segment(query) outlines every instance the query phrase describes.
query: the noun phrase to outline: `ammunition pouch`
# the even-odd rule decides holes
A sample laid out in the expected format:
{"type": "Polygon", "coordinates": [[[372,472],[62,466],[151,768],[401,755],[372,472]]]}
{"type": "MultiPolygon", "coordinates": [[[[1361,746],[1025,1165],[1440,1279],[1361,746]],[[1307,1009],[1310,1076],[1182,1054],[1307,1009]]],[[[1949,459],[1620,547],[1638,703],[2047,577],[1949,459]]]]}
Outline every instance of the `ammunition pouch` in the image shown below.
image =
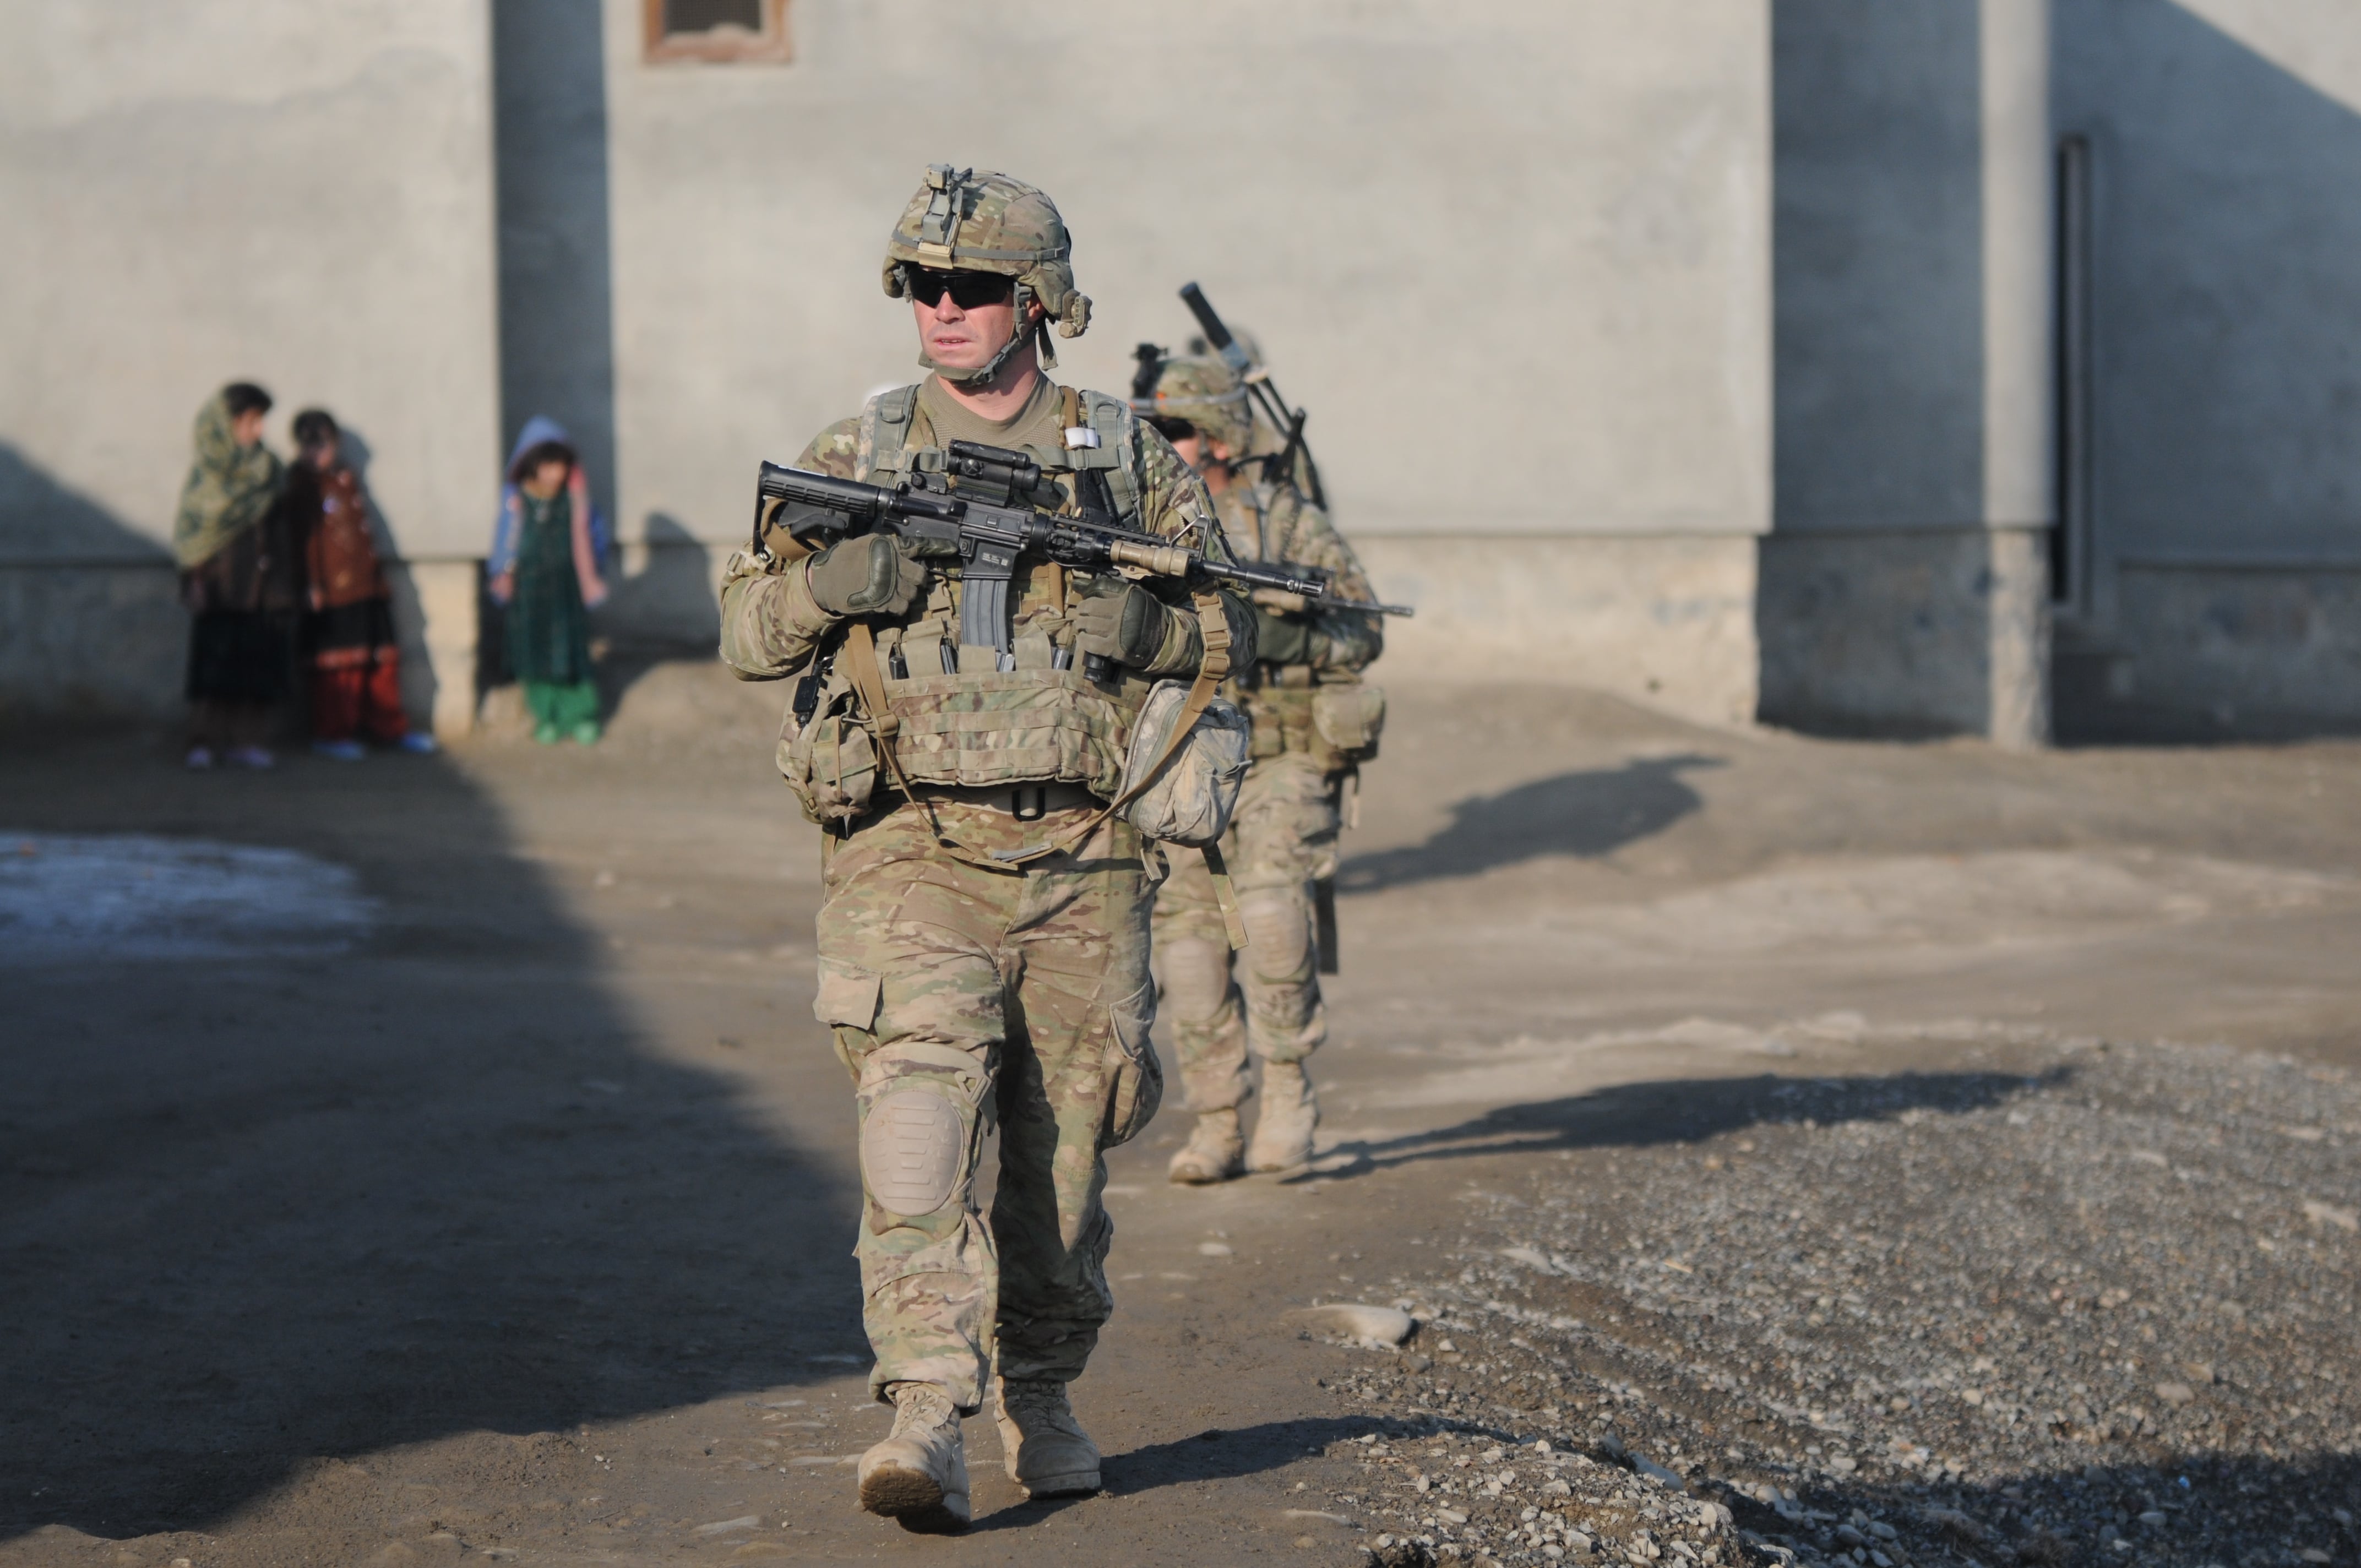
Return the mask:
{"type": "Polygon", "coordinates": [[[1113,798],[1120,789],[1126,753],[1148,684],[1126,675],[1119,687],[1104,687],[1087,680],[1080,671],[1044,668],[926,674],[884,679],[882,691],[897,722],[894,747],[902,775],[910,784],[971,788],[1050,782],[1078,783],[1104,800],[1113,798]]]}
{"type": "Polygon", "coordinates": [[[1387,712],[1383,688],[1357,682],[1350,685],[1323,685],[1313,689],[1309,706],[1315,755],[1324,772],[1332,773],[1355,768],[1376,758],[1387,712]]]}
{"type": "Polygon", "coordinates": [[[1358,682],[1327,685],[1313,684],[1313,674],[1307,666],[1263,667],[1259,672],[1260,683],[1242,695],[1253,723],[1251,754],[1257,760],[1290,753],[1306,754],[1320,773],[1334,774],[1350,772],[1377,756],[1387,707],[1382,688],[1358,682]]]}

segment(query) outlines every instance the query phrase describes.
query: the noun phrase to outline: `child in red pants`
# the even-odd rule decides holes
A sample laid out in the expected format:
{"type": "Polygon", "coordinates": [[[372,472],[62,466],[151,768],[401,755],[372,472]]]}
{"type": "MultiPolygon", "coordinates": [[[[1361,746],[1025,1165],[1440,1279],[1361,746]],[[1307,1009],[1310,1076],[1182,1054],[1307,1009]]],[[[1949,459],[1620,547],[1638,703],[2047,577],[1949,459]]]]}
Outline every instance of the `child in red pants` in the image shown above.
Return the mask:
{"type": "Polygon", "coordinates": [[[289,499],[303,533],[309,609],[306,641],[311,665],[311,708],[314,751],[338,760],[358,762],[368,755],[362,737],[419,754],[437,750],[432,736],[411,731],[401,702],[399,657],[387,585],[372,536],[368,504],[358,477],[342,459],[340,429],[328,412],[314,409],[300,413],[292,423],[300,455],[289,483],[289,499]]]}

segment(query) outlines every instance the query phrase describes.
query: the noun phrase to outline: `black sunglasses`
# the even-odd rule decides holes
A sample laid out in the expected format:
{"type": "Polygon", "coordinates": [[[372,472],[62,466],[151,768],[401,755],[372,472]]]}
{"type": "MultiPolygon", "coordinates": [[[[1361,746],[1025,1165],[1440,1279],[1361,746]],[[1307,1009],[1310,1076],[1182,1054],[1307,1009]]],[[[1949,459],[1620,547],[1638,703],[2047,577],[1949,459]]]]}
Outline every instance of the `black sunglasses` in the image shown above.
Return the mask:
{"type": "Polygon", "coordinates": [[[1006,302],[1013,297],[1015,279],[1005,275],[967,270],[945,271],[906,266],[903,273],[911,296],[922,305],[936,306],[947,291],[957,306],[963,310],[1006,302]]]}
{"type": "Polygon", "coordinates": [[[1196,426],[1189,421],[1167,416],[1151,416],[1148,421],[1151,426],[1169,441],[1177,442],[1197,434],[1196,426]]]}

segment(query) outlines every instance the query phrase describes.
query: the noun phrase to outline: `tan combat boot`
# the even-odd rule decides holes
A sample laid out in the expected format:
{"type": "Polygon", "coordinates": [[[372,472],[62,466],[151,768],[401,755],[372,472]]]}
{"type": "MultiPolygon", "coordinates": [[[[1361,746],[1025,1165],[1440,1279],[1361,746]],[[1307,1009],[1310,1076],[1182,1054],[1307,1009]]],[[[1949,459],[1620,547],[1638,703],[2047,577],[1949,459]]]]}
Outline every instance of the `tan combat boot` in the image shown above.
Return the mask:
{"type": "Polygon", "coordinates": [[[1235,1108],[1205,1113],[1199,1115],[1187,1145],[1170,1160],[1168,1179],[1177,1184],[1201,1185],[1219,1182],[1238,1175],[1243,1169],[1244,1139],[1235,1108]]]}
{"type": "Polygon", "coordinates": [[[1033,1498],[1089,1495],[1101,1490],[1100,1451],[1077,1422],[1071,1407],[1066,1385],[1059,1380],[996,1380],[998,1422],[1008,1475],[1033,1498]]]}
{"type": "Polygon", "coordinates": [[[921,1533],[950,1533],[965,1530],[971,1519],[971,1508],[960,1412],[947,1393],[934,1385],[908,1382],[895,1384],[891,1390],[896,1414],[890,1435],[863,1453],[858,1468],[859,1499],[864,1510],[897,1520],[906,1530],[921,1533]]]}
{"type": "Polygon", "coordinates": [[[1247,1168],[1257,1172],[1277,1172],[1297,1168],[1310,1161],[1319,1118],[1315,1094],[1301,1062],[1264,1063],[1261,1110],[1246,1155],[1247,1168]]]}

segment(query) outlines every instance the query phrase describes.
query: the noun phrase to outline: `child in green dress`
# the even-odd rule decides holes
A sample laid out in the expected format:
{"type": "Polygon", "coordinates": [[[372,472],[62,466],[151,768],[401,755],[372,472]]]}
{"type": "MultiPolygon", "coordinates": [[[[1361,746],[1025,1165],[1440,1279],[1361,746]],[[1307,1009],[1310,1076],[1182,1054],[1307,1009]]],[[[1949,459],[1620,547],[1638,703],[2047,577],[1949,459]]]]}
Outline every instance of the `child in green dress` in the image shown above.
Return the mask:
{"type": "Polygon", "coordinates": [[[587,610],[601,603],[608,594],[599,567],[603,543],[581,466],[561,426],[538,416],[527,423],[512,455],[489,566],[491,597],[507,608],[505,641],[509,665],[522,687],[537,740],[548,745],[567,737],[588,745],[599,740],[599,698],[591,663],[587,610]]]}

